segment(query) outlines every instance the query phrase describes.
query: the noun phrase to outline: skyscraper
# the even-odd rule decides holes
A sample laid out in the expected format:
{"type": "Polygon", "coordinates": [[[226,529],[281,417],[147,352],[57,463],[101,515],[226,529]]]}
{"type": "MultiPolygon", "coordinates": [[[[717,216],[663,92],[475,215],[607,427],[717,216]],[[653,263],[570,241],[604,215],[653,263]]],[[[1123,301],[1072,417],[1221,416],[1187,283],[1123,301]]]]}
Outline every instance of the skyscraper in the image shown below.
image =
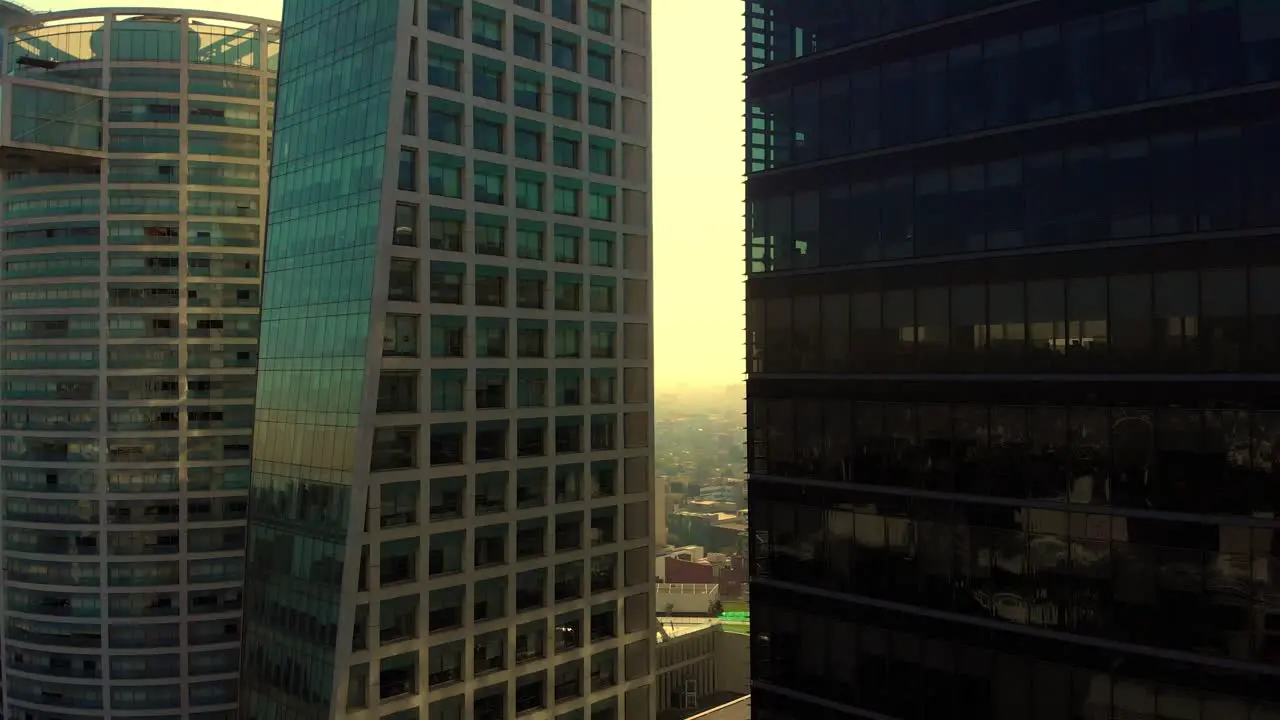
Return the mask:
{"type": "Polygon", "coordinates": [[[1183,718],[1230,720],[1280,717],[1278,648],[1280,379],[1275,373],[1280,343],[1280,201],[1276,173],[1280,150],[1280,4],[1247,0],[808,1],[749,0],[747,10],[748,379],[754,710],[760,718],[1183,718]]]}
{"type": "Polygon", "coordinates": [[[648,0],[432,0],[426,1],[286,0],[277,152],[273,160],[251,506],[244,712],[256,720],[358,717],[494,720],[536,710],[564,719],[648,718],[653,632],[648,27],[648,0]]]}
{"type": "Polygon", "coordinates": [[[16,719],[163,717],[231,720],[236,714],[242,583],[258,321],[259,276],[278,33],[267,21],[212,12],[92,10],[29,15],[6,2],[0,105],[0,205],[0,350],[0,491],[2,497],[4,715],[16,719]]]}

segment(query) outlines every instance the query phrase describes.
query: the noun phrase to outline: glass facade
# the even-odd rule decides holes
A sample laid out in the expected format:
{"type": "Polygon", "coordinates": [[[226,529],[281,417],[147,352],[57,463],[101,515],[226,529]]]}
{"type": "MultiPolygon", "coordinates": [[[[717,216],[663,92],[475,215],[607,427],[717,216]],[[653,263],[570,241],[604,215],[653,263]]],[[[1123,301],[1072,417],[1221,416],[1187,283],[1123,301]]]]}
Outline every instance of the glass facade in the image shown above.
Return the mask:
{"type": "Polygon", "coordinates": [[[230,720],[236,716],[259,312],[261,259],[277,29],[261,20],[228,15],[157,11],[144,16],[101,11],[90,18],[72,12],[41,14],[38,23],[6,27],[3,82],[9,128],[0,195],[0,488],[2,500],[4,716],[19,719],[162,717],[230,720]],[[199,76],[216,80],[193,96],[199,76]],[[138,85],[116,85],[131,76],[148,80],[138,85]]]}
{"type": "Polygon", "coordinates": [[[1273,82],[1280,70],[1280,20],[1271,4],[1239,0],[789,3],[747,2],[747,344],[754,710],[761,718],[934,718],[954,707],[976,717],[1061,720],[1113,718],[1258,719],[1280,717],[1279,666],[1272,648],[1277,520],[1274,353],[1280,342],[1274,287],[1280,260],[1272,241],[1280,220],[1271,167],[1280,145],[1273,82]]]}
{"type": "Polygon", "coordinates": [[[647,1],[575,0],[540,9],[506,0],[405,0],[380,4],[350,0],[287,0],[275,154],[271,170],[248,556],[244,709],[251,720],[357,717],[502,720],[538,710],[547,717],[648,720],[653,633],[651,451],[652,430],[647,1]]]}
{"type": "Polygon", "coordinates": [[[353,523],[353,485],[357,482],[358,430],[369,374],[365,359],[374,286],[397,24],[397,5],[349,0],[290,0],[285,7],[283,32],[291,38],[284,48],[279,96],[279,120],[272,171],[254,446],[246,620],[249,626],[244,656],[246,717],[278,720],[327,716],[336,694],[334,683],[345,577],[353,582],[360,564],[349,560],[348,533],[353,523]]]}

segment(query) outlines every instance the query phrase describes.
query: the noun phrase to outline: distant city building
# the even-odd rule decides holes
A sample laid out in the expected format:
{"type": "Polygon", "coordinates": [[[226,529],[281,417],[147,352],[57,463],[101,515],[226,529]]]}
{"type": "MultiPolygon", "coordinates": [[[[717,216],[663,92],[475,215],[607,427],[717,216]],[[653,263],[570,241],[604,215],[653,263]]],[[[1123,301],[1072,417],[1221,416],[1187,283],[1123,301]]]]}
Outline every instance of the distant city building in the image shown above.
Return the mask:
{"type": "Polygon", "coordinates": [[[126,8],[30,13],[12,3],[0,3],[0,171],[0,261],[0,415],[0,493],[2,500],[4,717],[14,720],[177,718],[235,720],[237,712],[245,538],[259,321],[260,275],[279,34],[274,22],[216,12],[126,8]]]}
{"type": "Polygon", "coordinates": [[[290,0],[285,7],[279,125],[274,162],[254,452],[243,715],[250,720],[372,719],[503,720],[526,714],[566,720],[648,720],[653,712],[654,623],[650,163],[650,0],[290,0]]]}
{"type": "Polygon", "coordinates": [[[1237,720],[1280,717],[1280,375],[1280,3],[1268,1],[998,0],[746,0],[747,334],[754,720],[817,718],[933,719],[1202,718],[1237,720]]]}

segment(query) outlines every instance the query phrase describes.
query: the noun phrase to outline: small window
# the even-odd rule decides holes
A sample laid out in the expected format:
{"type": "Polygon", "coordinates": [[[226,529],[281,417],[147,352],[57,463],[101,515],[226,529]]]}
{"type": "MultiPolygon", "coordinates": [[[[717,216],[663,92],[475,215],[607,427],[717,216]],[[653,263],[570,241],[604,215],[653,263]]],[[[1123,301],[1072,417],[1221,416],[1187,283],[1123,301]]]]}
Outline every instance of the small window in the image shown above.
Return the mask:
{"type": "Polygon", "coordinates": [[[539,211],[543,209],[544,182],[528,179],[518,179],[516,183],[516,208],[539,211]]]}
{"type": "Polygon", "coordinates": [[[553,91],[553,114],[558,117],[575,120],[579,118],[578,104],[579,94],[573,91],[565,89],[557,89],[553,91]]]}
{"type": "Polygon", "coordinates": [[[454,90],[461,90],[461,61],[449,55],[439,46],[430,46],[428,52],[428,84],[454,90]]]}
{"type": "Polygon", "coordinates": [[[576,72],[578,69],[578,45],[567,40],[557,38],[553,40],[551,50],[552,66],[562,69],[576,72]]]}
{"type": "Polygon", "coordinates": [[[554,18],[575,24],[578,22],[577,11],[577,0],[552,0],[551,7],[551,13],[554,18]]]}
{"type": "Polygon", "coordinates": [[[438,158],[433,154],[429,170],[429,194],[445,197],[462,198],[462,179],[461,168],[455,164],[447,161],[443,158],[438,158]]]}
{"type": "Polygon", "coordinates": [[[588,121],[591,125],[603,128],[610,129],[613,127],[613,103],[607,100],[595,97],[591,97],[588,102],[588,121]]]}
{"type": "Polygon", "coordinates": [[[534,80],[516,78],[514,89],[514,101],[516,106],[527,109],[538,111],[542,111],[542,83],[534,80]]]}
{"type": "Polygon", "coordinates": [[[433,140],[454,144],[461,144],[462,111],[461,106],[449,105],[433,105],[428,112],[428,136],[433,140]]]}
{"type": "Polygon", "coordinates": [[[541,52],[542,41],[540,32],[520,27],[515,27],[513,34],[514,55],[528,59],[538,61],[542,61],[541,52]]]}
{"type": "Polygon", "coordinates": [[[557,233],[555,236],[555,250],[554,259],[556,262],[577,264],[581,262],[580,251],[581,238],[574,235],[557,233]]]}
{"type": "Polygon", "coordinates": [[[461,13],[461,7],[450,0],[427,0],[427,25],[429,30],[455,37],[460,37],[461,13]]]}
{"type": "Polygon", "coordinates": [[[496,49],[503,49],[503,21],[486,13],[476,13],[473,6],[472,28],[473,34],[473,42],[480,45],[496,49]]]}
{"type": "Polygon", "coordinates": [[[503,102],[503,90],[504,72],[500,67],[486,64],[475,67],[473,74],[473,86],[472,91],[475,96],[500,102],[503,102]]]}
{"type": "Polygon", "coordinates": [[[545,237],[541,231],[533,230],[517,230],[517,257],[523,259],[542,260],[544,256],[543,246],[545,237]]]}
{"type": "Polygon", "coordinates": [[[553,139],[553,160],[554,164],[561,167],[574,168],[578,168],[579,142],[571,139],[558,137],[553,139]]]}
{"type": "Polygon", "coordinates": [[[534,161],[541,162],[543,158],[542,148],[544,135],[534,130],[517,127],[515,131],[515,155],[519,158],[534,161]]]}
{"type": "Polygon", "coordinates": [[[416,136],[418,132],[418,94],[409,92],[405,96],[402,123],[402,133],[408,136],[416,136]]]}
{"type": "Polygon", "coordinates": [[[587,61],[587,72],[590,77],[604,81],[612,81],[613,77],[612,69],[613,61],[613,57],[611,53],[606,53],[602,50],[593,49],[588,52],[587,61]]]}
{"type": "Polygon", "coordinates": [[[590,243],[591,265],[601,267],[614,267],[615,238],[602,235],[597,235],[593,231],[590,243]]]}
{"type": "Polygon", "coordinates": [[[602,5],[590,2],[587,7],[587,25],[590,30],[607,35],[612,35],[612,7],[608,5],[602,5]]]}
{"type": "Polygon", "coordinates": [[[504,126],[496,122],[476,119],[473,126],[473,142],[476,149],[497,153],[504,152],[503,142],[504,126]]]}
{"type": "Polygon", "coordinates": [[[417,191],[418,158],[417,150],[412,148],[403,148],[400,150],[399,161],[398,180],[397,185],[398,189],[408,191],[417,191]]]}
{"type": "Polygon", "coordinates": [[[561,215],[576,216],[580,215],[580,190],[576,189],[557,186],[554,190],[554,212],[561,215]]]}
{"type": "Polygon", "coordinates": [[[611,176],[614,174],[613,163],[613,149],[609,147],[593,144],[589,147],[589,169],[591,173],[611,176]]]}
{"type": "Polygon", "coordinates": [[[501,205],[505,203],[505,171],[478,169],[475,174],[474,191],[474,199],[478,202],[501,205]]]}
{"type": "Polygon", "coordinates": [[[608,192],[593,190],[589,195],[589,217],[595,220],[611,222],[615,220],[615,196],[608,192]]]}

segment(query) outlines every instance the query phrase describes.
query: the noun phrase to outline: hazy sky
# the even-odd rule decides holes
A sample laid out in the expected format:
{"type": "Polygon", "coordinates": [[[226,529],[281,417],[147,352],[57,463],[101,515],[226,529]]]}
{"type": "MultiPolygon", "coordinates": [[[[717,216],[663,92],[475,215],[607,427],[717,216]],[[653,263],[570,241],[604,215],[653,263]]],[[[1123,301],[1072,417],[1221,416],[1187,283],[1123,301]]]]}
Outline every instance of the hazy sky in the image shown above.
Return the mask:
{"type": "MultiPolygon", "coordinates": [[[[683,385],[721,387],[740,382],[743,371],[742,129],[742,3],[738,0],[653,0],[654,195],[656,382],[661,390],[683,385]]],[[[107,6],[150,7],[185,7],[279,18],[283,0],[21,0],[35,10],[58,10],[107,6]]]]}

